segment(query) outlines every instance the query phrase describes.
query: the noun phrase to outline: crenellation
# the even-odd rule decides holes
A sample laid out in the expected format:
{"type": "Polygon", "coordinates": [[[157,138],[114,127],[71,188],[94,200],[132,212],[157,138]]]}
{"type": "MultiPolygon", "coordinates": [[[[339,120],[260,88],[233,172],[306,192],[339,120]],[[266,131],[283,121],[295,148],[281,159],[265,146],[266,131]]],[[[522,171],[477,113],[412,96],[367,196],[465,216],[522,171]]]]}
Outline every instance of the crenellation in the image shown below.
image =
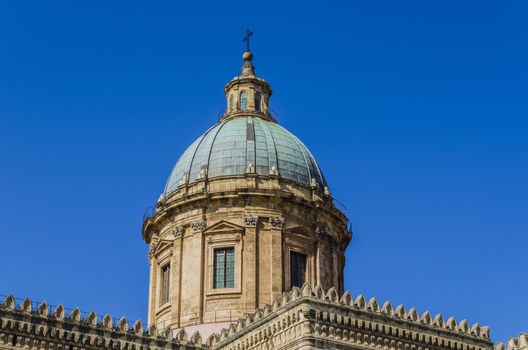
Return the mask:
{"type": "Polygon", "coordinates": [[[495,350],[524,350],[528,349],[528,333],[522,332],[521,332],[518,337],[510,337],[506,345],[502,343],[496,343],[495,346],[495,350]]]}
{"type": "Polygon", "coordinates": [[[380,312],[380,309],[379,304],[375,297],[374,297],[370,299],[367,305],[367,309],[373,312],[378,313],[380,312]]]}
{"type": "Polygon", "coordinates": [[[129,327],[128,321],[125,317],[121,317],[118,322],[116,326],[118,330],[124,332],[128,331],[129,327]]]}
{"type": "Polygon", "coordinates": [[[381,313],[386,315],[393,316],[394,316],[394,309],[392,304],[391,301],[386,301],[383,305],[381,309],[381,313]]]}
{"type": "Polygon", "coordinates": [[[58,320],[64,320],[65,316],[65,312],[64,308],[62,304],[59,304],[55,309],[53,312],[52,317],[56,318],[58,320]]]}
{"type": "Polygon", "coordinates": [[[431,316],[429,312],[430,311],[425,311],[422,315],[420,319],[421,322],[425,324],[430,326],[433,325],[433,321],[431,316]]]}
{"type": "Polygon", "coordinates": [[[97,324],[97,316],[95,312],[96,311],[91,311],[87,316],[85,320],[86,323],[91,326],[96,326],[97,324]]]}
{"type": "Polygon", "coordinates": [[[102,328],[107,329],[112,329],[113,327],[113,318],[108,314],[106,314],[102,319],[101,324],[102,328]]]}
{"type": "Polygon", "coordinates": [[[201,337],[199,333],[194,333],[190,342],[184,344],[173,339],[172,330],[168,327],[164,339],[157,336],[156,327],[150,327],[146,333],[140,320],[136,321],[131,329],[129,327],[127,319],[123,316],[114,328],[112,324],[114,320],[108,315],[102,318],[102,322],[98,325],[96,313],[92,311],[83,320],[79,308],[74,308],[66,318],[64,308],[61,303],[51,315],[42,311],[47,309],[47,303],[41,303],[35,311],[28,311],[28,297],[17,308],[15,300],[12,296],[8,296],[3,302],[0,308],[0,344],[3,344],[3,349],[23,349],[46,350],[68,349],[89,350],[103,349],[120,350],[159,350],[169,348],[189,349],[194,348],[204,348],[201,343],[201,337]]]}
{"type": "Polygon", "coordinates": [[[366,309],[367,305],[365,297],[361,293],[356,299],[354,303],[354,306],[360,309],[366,309]]]}
{"type": "Polygon", "coordinates": [[[407,319],[411,321],[415,322],[419,321],[419,315],[415,307],[412,307],[407,313],[407,319]]]}
{"type": "MultiPolygon", "coordinates": [[[[412,344],[407,348],[424,349],[430,349],[434,347],[441,347],[462,350],[479,350],[490,349],[487,332],[483,332],[481,328],[477,323],[468,331],[467,321],[462,321],[456,329],[450,330],[465,338],[461,341],[448,342],[440,333],[448,330],[443,324],[443,317],[439,314],[433,319],[427,310],[420,318],[415,308],[410,309],[406,317],[400,317],[406,313],[402,305],[397,308],[398,312],[392,314],[388,310],[392,309],[390,302],[386,302],[383,308],[384,312],[374,305],[378,302],[374,298],[365,306],[364,296],[359,296],[353,306],[341,302],[346,293],[337,302],[335,298],[321,297],[321,286],[312,289],[305,284],[301,290],[302,294],[297,298],[290,297],[288,304],[283,302],[289,298],[282,297],[281,307],[273,310],[269,317],[276,317],[280,314],[288,314],[278,322],[278,330],[286,328],[297,320],[294,313],[289,313],[288,309],[311,303],[310,301],[333,305],[329,312],[312,305],[314,312],[302,313],[300,319],[318,320],[324,324],[316,324],[305,329],[313,329],[315,334],[343,340],[347,338],[345,335],[359,343],[374,343],[380,347],[399,349],[403,346],[401,342],[396,346],[398,340],[404,339],[424,345],[412,344]],[[380,313],[388,319],[383,322],[378,317],[375,323],[373,316],[380,313]],[[384,323],[390,320],[398,322],[394,324],[384,323]],[[357,330],[345,329],[341,327],[351,327],[357,330]],[[367,313],[362,316],[356,312],[367,313]],[[372,316],[368,319],[363,319],[368,315],[372,316]],[[351,310],[353,317],[348,317],[351,310]],[[476,344],[477,338],[482,343],[476,344]],[[353,335],[359,333],[359,338],[353,335]],[[311,289],[311,293],[306,292],[311,289]]],[[[237,336],[250,328],[256,327],[259,325],[249,323],[245,324],[239,323],[235,332],[229,332],[219,339],[223,342],[233,336],[237,336]]],[[[211,341],[215,344],[218,337],[211,337],[211,341]]],[[[273,303],[279,305],[278,299],[273,303]]],[[[451,323],[455,320],[451,319],[451,323]]]]}
{"type": "Polygon", "coordinates": [[[440,328],[445,328],[445,325],[443,317],[441,314],[437,314],[434,319],[433,321],[433,325],[440,328]]]}
{"type": "Polygon", "coordinates": [[[75,323],[80,323],[81,321],[81,315],[80,311],[78,307],[77,307],[69,314],[68,319],[69,320],[75,323]]]}

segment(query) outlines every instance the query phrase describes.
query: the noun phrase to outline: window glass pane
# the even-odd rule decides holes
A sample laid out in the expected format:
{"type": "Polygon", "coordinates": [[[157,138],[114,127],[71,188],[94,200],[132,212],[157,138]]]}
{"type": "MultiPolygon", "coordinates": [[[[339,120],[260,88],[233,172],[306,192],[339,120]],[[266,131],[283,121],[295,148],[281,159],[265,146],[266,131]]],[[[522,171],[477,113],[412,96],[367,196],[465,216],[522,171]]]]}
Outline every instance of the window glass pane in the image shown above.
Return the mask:
{"type": "Polygon", "coordinates": [[[261,108],[261,97],[260,93],[255,93],[255,109],[256,111],[260,111],[261,110],[260,106],[261,108]]]}
{"type": "Polygon", "coordinates": [[[290,281],[291,287],[302,287],[306,279],[306,255],[301,254],[296,252],[290,252],[290,281]]]}
{"type": "Polygon", "coordinates": [[[242,91],[240,95],[240,106],[241,110],[247,110],[248,106],[247,92],[246,91],[242,91]]]}
{"type": "Polygon", "coordinates": [[[226,250],[226,288],[234,288],[234,248],[229,248],[227,249],[226,250]]]}
{"type": "Polygon", "coordinates": [[[214,250],[214,275],[213,288],[234,288],[234,275],[235,271],[234,262],[234,248],[220,248],[214,250]]]}
{"type": "Polygon", "coordinates": [[[161,278],[160,305],[162,305],[168,302],[169,300],[170,275],[170,267],[171,266],[167,265],[161,268],[161,278]]]}

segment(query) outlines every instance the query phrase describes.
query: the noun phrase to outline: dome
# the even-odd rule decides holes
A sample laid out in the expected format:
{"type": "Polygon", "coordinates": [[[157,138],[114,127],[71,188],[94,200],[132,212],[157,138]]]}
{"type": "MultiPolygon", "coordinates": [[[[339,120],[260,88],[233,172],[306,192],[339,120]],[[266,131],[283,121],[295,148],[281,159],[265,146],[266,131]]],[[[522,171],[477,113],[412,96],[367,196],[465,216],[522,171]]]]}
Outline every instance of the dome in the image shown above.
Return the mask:
{"type": "Polygon", "coordinates": [[[322,189],[326,186],[326,181],[316,161],[309,151],[299,139],[277,123],[253,116],[239,116],[222,120],[203,134],[190,145],[177,162],[167,182],[164,193],[168,194],[176,190],[179,186],[187,181],[190,183],[203,178],[213,178],[227,176],[238,176],[253,172],[261,176],[277,175],[282,179],[289,180],[302,185],[309,186],[315,183],[322,189]]]}

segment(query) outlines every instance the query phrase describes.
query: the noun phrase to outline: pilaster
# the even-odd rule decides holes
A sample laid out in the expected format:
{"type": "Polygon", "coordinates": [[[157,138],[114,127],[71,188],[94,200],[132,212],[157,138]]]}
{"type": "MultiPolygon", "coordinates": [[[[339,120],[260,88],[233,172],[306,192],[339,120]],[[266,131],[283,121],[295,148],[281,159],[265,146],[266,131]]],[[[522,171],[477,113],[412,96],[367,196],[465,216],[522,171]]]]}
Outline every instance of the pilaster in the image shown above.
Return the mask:
{"type": "Polygon", "coordinates": [[[258,241],[257,237],[258,221],[259,220],[258,216],[248,214],[244,216],[245,233],[244,242],[243,265],[243,293],[245,297],[245,308],[254,308],[258,307],[258,241]]]}
{"type": "Polygon", "coordinates": [[[269,220],[270,227],[271,253],[270,260],[271,270],[271,286],[270,284],[271,292],[271,301],[281,296],[284,289],[283,282],[284,271],[283,270],[283,234],[284,218],[280,217],[270,217],[269,220]]]}
{"type": "Polygon", "coordinates": [[[155,313],[156,297],[156,283],[157,265],[157,261],[155,257],[149,252],[149,264],[150,268],[149,283],[150,289],[149,287],[148,308],[148,324],[154,324],[156,317],[155,313]]]}
{"type": "Polygon", "coordinates": [[[183,227],[179,225],[179,227],[174,228],[172,232],[174,236],[173,250],[173,254],[171,258],[171,312],[170,319],[171,327],[176,328],[180,327],[181,301],[182,279],[182,261],[183,247],[182,242],[185,231],[183,227]]]}

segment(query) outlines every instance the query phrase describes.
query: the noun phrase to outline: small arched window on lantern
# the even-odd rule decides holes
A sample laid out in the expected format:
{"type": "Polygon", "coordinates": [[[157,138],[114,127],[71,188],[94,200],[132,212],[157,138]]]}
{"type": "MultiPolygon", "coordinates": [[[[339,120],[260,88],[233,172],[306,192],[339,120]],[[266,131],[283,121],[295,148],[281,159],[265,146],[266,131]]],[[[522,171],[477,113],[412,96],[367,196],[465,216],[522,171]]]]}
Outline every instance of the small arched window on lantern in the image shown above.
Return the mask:
{"type": "Polygon", "coordinates": [[[254,96],[255,108],[256,111],[261,111],[261,94],[257,92],[256,92],[254,96]]]}
{"type": "Polygon", "coordinates": [[[242,91],[240,94],[240,109],[244,111],[248,109],[248,98],[247,93],[246,91],[242,91]]]}
{"type": "Polygon", "coordinates": [[[229,101],[229,109],[230,111],[234,110],[235,105],[234,104],[234,97],[235,96],[231,95],[229,101]]]}

